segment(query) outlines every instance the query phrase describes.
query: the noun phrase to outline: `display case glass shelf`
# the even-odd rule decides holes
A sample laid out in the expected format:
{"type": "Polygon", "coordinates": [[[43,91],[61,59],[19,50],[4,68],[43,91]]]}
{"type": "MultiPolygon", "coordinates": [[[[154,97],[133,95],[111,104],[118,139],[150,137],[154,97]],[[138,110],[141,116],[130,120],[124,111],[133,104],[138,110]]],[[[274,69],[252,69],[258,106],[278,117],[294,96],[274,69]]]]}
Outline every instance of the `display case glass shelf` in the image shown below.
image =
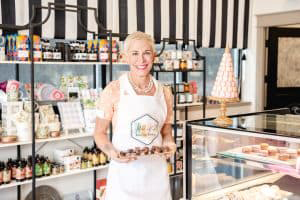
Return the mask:
{"type": "Polygon", "coordinates": [[[187,157],[186,168],[184,173],[186,190],[185,199],[212,199],[216,200],[235,199],[255,199],[259,197],[262,199],[300,199],[300,192],[297,188],[300,184],[300,116],[291,114],[288,109],[281,109],[274,111],[233,116],[233,125],[226,127],[221,127],[215,124],[212,119],[200,120],[191,121],[187,123],[186,146],[185,152],[187,157]]]}

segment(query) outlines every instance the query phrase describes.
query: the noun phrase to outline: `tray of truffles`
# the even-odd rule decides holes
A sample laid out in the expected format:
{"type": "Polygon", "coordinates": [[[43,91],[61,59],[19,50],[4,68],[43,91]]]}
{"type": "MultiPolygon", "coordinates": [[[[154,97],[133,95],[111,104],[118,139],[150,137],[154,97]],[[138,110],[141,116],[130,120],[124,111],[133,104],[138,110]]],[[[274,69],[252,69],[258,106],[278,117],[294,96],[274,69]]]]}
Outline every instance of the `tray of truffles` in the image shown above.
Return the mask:
{"type": "Polygon", "coordinates": [[[119,157],[121,158],[125,158],[138,157],[152,155],[164,155],[168,153],[170,153],[171,149],[167,146],[153,146],[151,147],[136,147],[132,149],[129,149],[125,151],[120,151],[119,153],[119,157]]]}
{"type": "Polygon", "coordinates": [[[258,186],[252,187],[248,189],[228,193],[221,198],[217,199],[220,200],[252,200],[256,199],[269,200],[287,200],[293,194],[289,192],[282,190],[276,185],[263,184],[258,186]]]}
{"type": "Polygon", "coordinates": [[[246,159],[254,161],[266,163],[271,164],[276,164],[282,165],[295,166],[297,158],[300,157],[300,149],[294,149],[286,147],[278,147],[272,146],[266,143],[262,143],[258,145],[253,145],[245,146],[218,153],[219,155],[227,157],[233,157],[242,159],[246,159]]]}

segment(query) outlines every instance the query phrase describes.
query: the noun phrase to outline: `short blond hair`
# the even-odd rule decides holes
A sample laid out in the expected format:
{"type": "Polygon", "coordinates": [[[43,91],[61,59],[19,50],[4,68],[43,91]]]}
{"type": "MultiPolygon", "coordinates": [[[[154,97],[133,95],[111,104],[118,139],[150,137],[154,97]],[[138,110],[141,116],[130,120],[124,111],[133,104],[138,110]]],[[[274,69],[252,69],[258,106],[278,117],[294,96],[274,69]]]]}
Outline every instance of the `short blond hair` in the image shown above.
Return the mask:
{"type": "Polygon", "coordinates": [[[126,54],[128,52],[130,47],[133,41],[134,42],[136,40],[141,40],[145,41],[150,45],[153,52],[155,52],[155,49],[154,40],[152,36],[143,32],[137,31],[138,32],[134,32],[127,36],[127,37],[124,42],[124,50],[126,54]]]}

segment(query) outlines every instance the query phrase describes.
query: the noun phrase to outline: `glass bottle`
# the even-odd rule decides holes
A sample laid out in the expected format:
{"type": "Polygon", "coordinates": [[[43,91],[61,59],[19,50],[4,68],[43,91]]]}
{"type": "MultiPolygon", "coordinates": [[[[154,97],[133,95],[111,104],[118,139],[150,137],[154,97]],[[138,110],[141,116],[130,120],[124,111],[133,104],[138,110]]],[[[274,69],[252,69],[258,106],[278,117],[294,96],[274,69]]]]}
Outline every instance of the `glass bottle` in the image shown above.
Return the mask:
{"type": "Polygon", "coordinates": [[[25,176],[27,180],[31,179],[32,177],[32,161],[28,159],[27,164],[26,162],[25,172],[25,176]]]}
{"type": "Polygon", "coordinates": [[[94,149],[93,152],[92,156],[92,160],[93,166],[98,166],[99,164],[99,155],[97,149],[94,149]]]}
{"type": "MultiPolygon", "coordinates": [[[[100,153],[100,165],[105,165],[107,161],[105,153],[102,151],[100,153]]],[[[99,149],[99,151],[100,151],[100,150],[99,149]]]]}
{"type": "Polygon", "coordinates": [[[83,151],[83,157],[84,159],[88,159],[89,148],[87,147],[85,147],[83,151]]]}
{"type": "Polygon", "coordinates": [[[3,175],[4,163],[2,162],[0,162],[0,185],[4,184],[3,183],[3,175]]]}
{"type": "Polygon", "coordinates": [[[44,162],[43,165],[43,173],[45,176],[49,176],[51,173],[51,164],[49,159],[47,158],[49,157],[47,157],[44,162]]]}
{"type": "Polygon", "coordinates": [[[10,166],[6,164],[5,166],[4,164],[3,171],[3,183],[5,184],[9,184],[11,181],[11,170],[10,166]]]}
{"type": "Polygon", "coordinates": [[[36,159],[35,168],[35,174],[37,178],[42,177],[43,173],[41,162],[39,158],[36,159]]]}
{"type": "Polygon", "coordinates": [[[88,160],[92,161],[93,155],[93,150],[91,148],[88,153],[88,160]]]}

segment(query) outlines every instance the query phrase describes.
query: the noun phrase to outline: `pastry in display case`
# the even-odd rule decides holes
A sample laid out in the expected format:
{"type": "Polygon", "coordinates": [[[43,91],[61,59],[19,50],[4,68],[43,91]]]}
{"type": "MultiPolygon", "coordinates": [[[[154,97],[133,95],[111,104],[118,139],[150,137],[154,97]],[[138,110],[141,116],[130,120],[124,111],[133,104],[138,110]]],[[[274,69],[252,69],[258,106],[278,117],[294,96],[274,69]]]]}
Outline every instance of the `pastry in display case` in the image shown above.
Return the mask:
{"type": "Polygon", "coordinates": [[[241,115],[231,117],[233,124],[226,127],[221,127],[214,123],[212,119],[196,120],[187,122],[186,146],[184,150],[186,155],[186,166],[184,172],[185,190],[184,199],[202,200],[245,200],[249,199],[274,200],[300,199],[300,190],[298,189],[300,184],[300,115],[292,115],[289,109],[279,109],[272,111],[241,115]]]}

